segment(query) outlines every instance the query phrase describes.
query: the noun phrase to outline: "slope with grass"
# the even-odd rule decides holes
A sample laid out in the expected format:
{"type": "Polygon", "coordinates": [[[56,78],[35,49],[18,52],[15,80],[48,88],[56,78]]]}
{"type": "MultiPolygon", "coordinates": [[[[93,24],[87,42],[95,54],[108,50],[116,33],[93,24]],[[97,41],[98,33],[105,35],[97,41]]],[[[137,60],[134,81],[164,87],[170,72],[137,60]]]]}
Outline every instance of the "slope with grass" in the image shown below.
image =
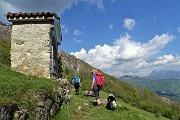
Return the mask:
{"type": "Polygon", "coordinates": [[[5,65],[10,65],[10,44],[11,30],[11,26],[9,25],[7,25],[3,23],[0,21],[0,63],[7,64],[5,65]]]}
{"type": "MultiPolygon", "coordinates": [[[[59,119],[62,120],[168,120],[168,118],[162,117],[160,114],[159,116],[152,113],[147,112],[136,108],[124,102],[120,99],[117,99],[117,103],[118,105],[114,111],[106,109],[106,104],[104,103],[103,102],[100,108],[98,108],[93,105],[93,101],[96,99],[93,97],[87,97],[83,96],[83,90],[80,91],[81,94],[79,95],[74,95],[74,91],[72,91],[73,99],[72,104],[69,106],[64,106],[60,113],[57,115],[56,119],[59,120],[59,119]]],[[[104,101],[107,99],[108,95],[107,93],[100,91],[101,100],[104,101]]]]}
{"type": "MultiPolygon", "coordinates": [[[[157,114],[161,114],[166,117],[172,119],[179,119],[180,117],[180,103],[171,101],[172,102],[167,101],[163,98],[160,97],[155,93],[145,88],[138,88],[131,85],[121,80],[109,75],[104,73],[105,80],[105,84],[102,90],[104,92],[109,93],[113,93],[116,97],[121,98],[124,102],[129,104],[134,107],[153,113],[157,114]]],[[[94,68],[88,64],[83,61],[78,59],[74,56],[68,54],[64,52],[61,52],[59,59],[61,59],[63,75],[64,76],[71,82],[76,69],[78,72],[78,76],[80,77],[82,86],[82,90],[90,90],[91,86],[91,72],[94,68]]]]}
{"type": "MultiPolygon", "coordinates": [[[[0,109],[2,106],[6,106],[13,105],[18,106],[11,112],[18,110],[23,110],[21,109],[27,110],[31,119],[34,118],[35,118],[35,114],[34,114],[37,109],[36,110],[37,104],[39,99],[43,98],[44,99],[46,97],[47,100],[52,99],[53,99],[54,93],[54,88],[55,90],[58,86],[57,82],[47,79],[40,78],[32,76],[27,76],[17,72],[13,71],[8,67],[4,65],[0,64],[0,109]],[[42,97],[35,97],[33,96],[38,96],[40,94],[38,93],[43,94],[46,96],[44,98],[42,97]]],[[[1,117],[1,113],[0,115],[1,117]]]]}
{"type": "Polygon", "coordinates": [[[3,38],[3,37],[0,36],[0,63],[7,65],[10,65],[10,41],[8,41],[8,40],[3,38]]]}

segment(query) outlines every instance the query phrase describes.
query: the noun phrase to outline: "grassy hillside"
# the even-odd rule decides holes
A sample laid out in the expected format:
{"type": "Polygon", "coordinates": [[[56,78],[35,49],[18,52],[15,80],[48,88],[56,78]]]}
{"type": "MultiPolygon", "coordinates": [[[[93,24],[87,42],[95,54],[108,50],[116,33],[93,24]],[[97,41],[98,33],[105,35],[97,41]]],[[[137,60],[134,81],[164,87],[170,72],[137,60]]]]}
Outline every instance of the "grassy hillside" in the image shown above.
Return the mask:
{"type": "Polygon", "coordinates": [[[5,39],[0,36],[0,63],[7,65],[10,65],[10,41],[9,41],[5,39]]]}
{"type": "Polygon", "coordinates": [[[48,95],[49,94],[53,94],[53,88],[57,88],[58,87],[57,83],[48,79],[44,79],[31,76],[26,76],[20,73],[15,72],[13,71],[8,67],[4,65],[0,64],[0,105],[8,105],[12,103],[17,104],[20,109],[27,109],[30,113],[30,117],[31,115],[31,113],[34,109],[37,103],[31,99],[32,92],[33,93],[39,92],[43,91],[46,91],[48,95]]]}
{"type": "MultiPolygon", "coordinates": [[[[105,103],[104,105],[103,103],[101,108],[96,108],[95,106],[91,105],[95,98],[93,97],[85,97],[82,95],[83,91],[82,87],[79,93],[82,93],[78,96],[74,96],[74,91],[72,89],[71,93],[73,96],[72,102],[69,107],[65,105],[61,108],[61,110],[56,117],[52,118],[52,120],[79,120],[77,119],[84,120],[94,120],[98,119],[103,120],[110,120],[108,119],[114,120],[119,119],[126,120],[130,120],[134,119],[139,120],[167,120],[169,119],[163,117],[158,113],[155,117],[155,113],[150,113],[143,110],[138,109],[122,101],[122,99],[118,98],[117,101],[118,105],[122,105],[120,106],[114,111],[107,110],[105,103]]],[[[12,103],[14,103],[18,104],[21,109],[27,109],[32,115],[31,111],[35,108],[33,107],[37,105],[29,98],[30,93],[34,91],[40,91],[44,90],[51,94],[53,93],[53,88],[57,88],[57,86],[56,82],[51,81],[47,79],[43,79],[31,76],[26,76],[22,74],[13,71],[8,67],[1,64],[0,67],[0,81],[1,79],[0,86],[0,105],[4,105],[12,103]]],[[[102,100],[107,99],[107,97],[109,93],[103,92],[101,90],[100,95],[102,100]]]]}
{"type": "MultiPolygon", "coordinates": [[[[166,101],[163,101],[161,97],[158,96],[153,92],[146,89],[143,89],[137,88],[114,77],[107,74],[104,74],[105,78],[105,85],[102,90],[103,92],[108,93],[113,93],[116,97],[120,99],[124,102],[134,107],[153,113],[158,114],[160,114],[171,119],[179,119],[180,113],[180,107],[179,103],[176,103],[170,104],[166,101]]],[[[88,64],[80,60],[79,62],[77,58],[75,59],[73,55],[72,58],[69,54],[67,58],[67,56],[60,56],[65,58],[61,58],[63,67],[63,76],[64,74],[71,83],[71,81],[75,72],[75,70],[70,66],[75,66],[75,64],[77,68],[77,64],[79,64],[78,76],[80,77],[82,84],[82,90],[90,90],[91,86],[91,71],[93,68],[88,64]],[[66,65],[66,63],[70,63],[62,60],[68,60],[70,59],[72,64],[70,65],[66,65]],[[79,63],[81,61],[81,64],[79,63]]]]}
{"type": "MultiPolygon", "coordinates": [[[[147,90],[142,90],[142,94],[137,88],[132,87],[132,86],[122,82],[122,81],[117,80],[113,77],[105,74],[106,84],[103,88],[101,94],[101,99],[106,99],[110,92],[116,95],[118,100],[118,104],[124,105],[120,107],[115,111],[110,111],[105,108],[105,105],[102,105],[102,109],[98,110],[91,104],[94,99],[89,97],[85,98],[81,95],[79,96],[73,96],[73,101],[69,108],[65,106],[62,108],[56,119],[74,119],[74,120],[82,118],[83,119],[88,119],[86,118],[94,119],[98,118],[103,119],[109,119],[112,117],[115,119],[120,118],[125,120],[128,119],[156,119],[155,115],[159,116],[163,115],[172,119],[178,119],[178,110],[167,105],[161,104],[162,101],[157,102],[154,94],[147,90]],[[77,109],[80,104],[81,108],[81,112],[77,112],[77,109]],[[97,112],[103,115],[103,117],[98,116],[97,112]],[[136,109],[138,107],[145,110],[136,109]],[[145,112],[144,110],[148,111],[150,112],[145,112]],[[140,93],[142,95],[140,98],[140,93]]],[[[0,86],[0,105],[4,105],[12,103],[18,104],[21,109],[27,109],[32,114],[31,112],[36,104],[30,98],[31,92],[35,91],[39,91],[46,90],[49,94],[53,94],[53,88],[57,88],[57,83],[47,79],[43,79],[31,76],[27,76],[13,71],[8,67],[4,65],[0,64],[0,81],[1,79],[0,86]]],[[[81,93],[85,90],[89,90],[90,86],[91,80],[90,76],[84,72],[80,71],[79,74],[82,80],[82,84],[81,93]],[[82,72],[86,74],[86,76],[83,76],[82,72]],[[82,79],[87,78],[88,79],[82,79]]],[[[69,75],[67,75],[69,79],[72,71],[68,71],[69,75]]],[[[160,117],[157,119],[164,119],[166,118],[160,117]]],[[[63,73],[66,74],[68,73],[63,73]]]]}
{"type": "MultiPolygon", "coordinates": [[[[81,90],[81,94],[79,95],[78,96],[73,94],[74,92],[73,90],[72,93],[73,97],[72,104],[69,106],[65,106],[57,116],[55,119],[60,120],[168,120],[168,118],[163,117],[160,115],[155,114],[144,111],[131,106],[131,105],[128,104],[123,102],[121,99],[117,99],[117,102],[118,106],[114,111],[106,109],[106,103],[102,104],[101,108],[97,108],[92,104],[95,99],[92,97],[84,97],[82,93],[83,91],[81,90]]],[[[104,92],[100,92],[100,94],[102,101],[106,100],[108,95],[108,94],[104,92]]]]}
{"type": "Polygon", "coordinates": [[[180,80],[176,79],[161,79],[149,77],[133,77],[129,78],[131,77],[124,79],[124,81],[126,81],[128,83],[138,87],[145,88],[146,88],[155,92],[159,91],[160,92],[164,92],[164,94],[160,94],[168,97],[171,99],[179,100],[180,102],[180,80]]]}

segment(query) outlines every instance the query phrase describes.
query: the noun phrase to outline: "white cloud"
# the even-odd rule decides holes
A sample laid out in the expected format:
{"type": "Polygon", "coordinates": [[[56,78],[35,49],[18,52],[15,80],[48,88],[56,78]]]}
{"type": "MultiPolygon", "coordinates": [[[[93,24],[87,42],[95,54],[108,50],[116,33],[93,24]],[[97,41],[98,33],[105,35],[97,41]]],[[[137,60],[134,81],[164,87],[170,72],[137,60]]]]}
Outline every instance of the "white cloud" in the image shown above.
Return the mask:
{"type": "Polygon", "coordinates": [[[73,38],[73,40],[75,43],[79,43],[83,41],[76,38],[73,38]]]}
{"type": "Polygon", "coordinates": [[[143,61],[136,66],[134,67],[137,68],[144,68],[148,66],[148,63],[145,61],[143,61]]]}
{"type": "Polygon", "coordinates": [[[136,23],[134,19],[128,18],[126,18],[122,21],[124,22],[124,26],[123,24],[124,28],[125,28],[129,30],[132,30],[134,27],[136,23]]]}
{"type": "Polygon", "coordinates": [[[143,47],[146,48],[146,53],[153,53],[157,52],[161,49],[165,47],[167,43],[168,43],[175,37],[173,35],[169,35],[168,33],[166,34],[162,34],[161,36],[157,35],[151,40],[147,43],[144,44],[143,47]]]}
{"type": "Polygon", "coordinates": [[[73,35],[79,36],[81,33],[80,31],[76,29],[75,31],[74,29],[73,35]]]}
{"type": "Polygon", "coordinates": [[[117,52],[118,50],[118,53],[115,58],[115,59],[119,60],[118,59],[122,60],[125,59],[123,60],[133,59],[144,55],[145,54],[143,49],[144,49],[141,45],[141,43],[132,41],[131,38],[131,36],[126,33],[126,35],[121,37],[115,41],[113,46],[116,50],[117,52]]]}
{"type": "Polygon", "coordinates": [[[0,20],[4,22],[8,22],[7,21],[4,16],[7,12],[38,12],[36,11],[42,12],[40,11],[47,12],[57,12],[55,13],[60,14],[67,9],[69,9],[73,6],[71,5],[78,4],[80,2],[86,2],[88,4],[92,5],[96,5],[98,9],[102,9],[104,8],[103,1],[105,0],[34,0],[20,0],[16,1],[12,0],[0,0],[0,9],[1,7],[0,18],[1,18],[0,20]]]}
{"type": "Polygon", "coordinates": [[[61,25],[61,28],[62,32],[68,34],[69,32],[68,27],[65,25],[61,25]]]}
{"type": "Polygon", "coordinates": [[[154,69],[157,69],[157,65],[159,66],[160,63],[164,63],[168,64],[173,63],[177,64],[176,58],[175,58],[171,55],[165,55],[162,57],[157,58],[157,59],[152,56],[156,55],[157,51],[161,50],[173,39],[173,35],[165,34],[155,36],[154,38],[150,40],[146,43],[142,43],[133,41],[130,35],[126,33],[126,34],[115,40],[112,46],[105,44],[103,46],[97,45],[93,48],[88,51],[81,49],[81,51],[73,53],[74,52],[70,53],[83,60],[95,67],[102,70],[107,73],[117,76],[121,74],[122,75],[127,74],[146,75],[154,69]],[[154,58],[151,60],[149,59],[154,58]]]}
{"type": "Polygon", "coordinates": [[[113,25],[109,25],[109,29],[111,30],[115,27],[113,25]]]}
{"type": "Polygon", "coordinates": [[[171,63],[175,61],[175,58],[171,55],[165,55],[162,57],[158,57],[158,58],[157,62],[156,60],[154,64],[159,65],[161,65],[171,63]]]}

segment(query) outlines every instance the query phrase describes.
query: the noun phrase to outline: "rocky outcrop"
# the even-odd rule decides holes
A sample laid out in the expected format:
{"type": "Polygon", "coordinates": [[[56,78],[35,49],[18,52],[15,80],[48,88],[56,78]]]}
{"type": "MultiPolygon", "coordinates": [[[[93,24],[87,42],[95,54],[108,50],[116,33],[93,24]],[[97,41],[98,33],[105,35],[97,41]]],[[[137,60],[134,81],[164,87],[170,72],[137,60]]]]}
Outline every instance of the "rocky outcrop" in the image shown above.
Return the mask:
{"type": "Polygon", "coordinates": [[[94,68],[87,63],[86,63],[82,60],[79,59],[74,56],[64,52],[63,50],[58,50],[58,56],[62,58],[61,59],[62,65],[68,67],[70,69],[71,69],[75,70],[79,72],[80,68],[84,68],[86,66],[90,67],[89,68],[89,70],[93,70],[94,68]]]}
{"type": "Polygon", "coordinates": [[[70,105],[71,101],[72,101],[72,97],[70,94],[71,86],[69,82],[65,79],[59,79],[58,82],[59,86],[58,88],[53,90],[54,92],[51,94],[50,95],[44,90],[37,92],[33,91],[29,93],[29,94],[31,101],[31,102],[35,104],[35,108],[30,114],[28,110],[23,109],[19,109],[19,106],[15,103],[7,105],[0,105],[0,120],[28,120],[30,117],[30,119],[39,120],[49,120],[51,116],[55,116],[60,110],[61,106],[65,104],[70,105]]]}
{"type": "Polygon", "coordinates": [[[13,104],[5,105],[0,106],[0,120],[9,120],[13,119],[13,116],[15,115],[13,115],[16,110],[18,110],[18,108],[17,104],[11,103],[13,104]]]}

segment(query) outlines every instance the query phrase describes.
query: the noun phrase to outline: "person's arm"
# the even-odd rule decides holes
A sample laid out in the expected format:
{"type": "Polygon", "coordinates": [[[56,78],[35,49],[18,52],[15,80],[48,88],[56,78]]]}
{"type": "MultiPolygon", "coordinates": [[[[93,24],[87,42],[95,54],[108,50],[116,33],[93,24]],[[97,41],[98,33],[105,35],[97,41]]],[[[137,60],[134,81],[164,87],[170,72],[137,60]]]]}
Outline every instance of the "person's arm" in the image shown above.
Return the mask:
{"type": "Polygon", "coordinates": [[[93,90],[94,82],[95,82],[95,78],[93,78],[92,81],[91,90],[93,90]]]}

